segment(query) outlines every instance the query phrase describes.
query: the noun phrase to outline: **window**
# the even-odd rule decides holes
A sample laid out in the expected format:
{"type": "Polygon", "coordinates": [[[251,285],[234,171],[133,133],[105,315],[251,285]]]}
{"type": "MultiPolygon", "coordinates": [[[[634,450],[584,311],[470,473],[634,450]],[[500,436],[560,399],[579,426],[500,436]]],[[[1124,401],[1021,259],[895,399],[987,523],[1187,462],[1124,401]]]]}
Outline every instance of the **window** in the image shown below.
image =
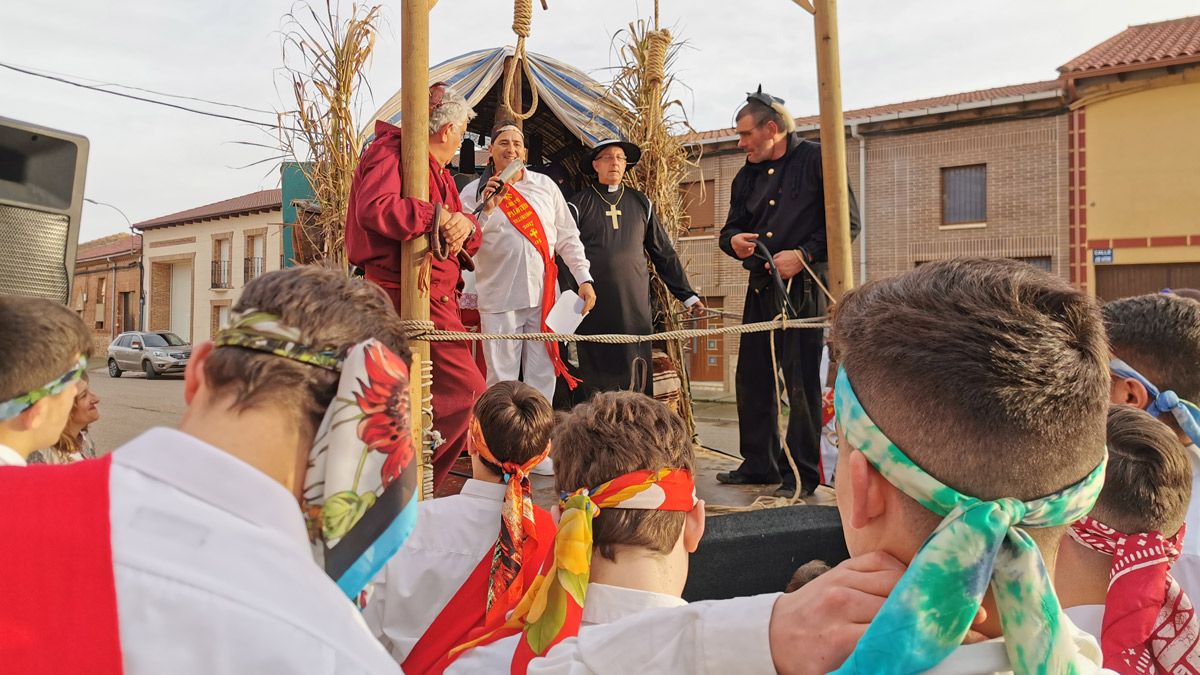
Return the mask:
{"type": "Polygon", "coordinates": [[[715,189],[713,179],[682,184],[680,188],[682,195],[684,209],[687,219],[687,231],[686,236],[706,236],[715,234],[715,189]]]}
{"type": "Polygon", "coordinates": [[[99,276],[97,283],[97,291],[95,299],[95,304],[100,305],[104,304],[106,295],[107,285],[107,277],[103,276],[99,276]]]}
{"type": "Polygon", "coordinates": [[[244,284],[263,274],[265,270],[265,237],[261,235],[246,236],[246,256],[244,260],[244,284]]]}
{"type": "Polygon", "coordinates": [[[145,333],[145,347],[152,347],[183,346],[187,344],[185,341],[173,333],[165,331],[161,331],[156,333],[145,333]]]}
{"type": "Polygon", "coordinates": [[[986,164],[941,168],[943,214],[942,225],[955,225],[985,223],[987,219],[986,198],[986,164]]]}
{"type": "Polygon", "coordinates": [[[230,267],[232,239],[227,237],[213,239],[213,254],[211,274],[211,288],[231,288],[230,267]]]}
{"type": "Polygon", "coordinates": [[[1051,258],[1048,256],[1040,256],[1038,257],[1018,257],[1014,259],[1028,264],[1044,272],[1052,272],[1051,258]]]}

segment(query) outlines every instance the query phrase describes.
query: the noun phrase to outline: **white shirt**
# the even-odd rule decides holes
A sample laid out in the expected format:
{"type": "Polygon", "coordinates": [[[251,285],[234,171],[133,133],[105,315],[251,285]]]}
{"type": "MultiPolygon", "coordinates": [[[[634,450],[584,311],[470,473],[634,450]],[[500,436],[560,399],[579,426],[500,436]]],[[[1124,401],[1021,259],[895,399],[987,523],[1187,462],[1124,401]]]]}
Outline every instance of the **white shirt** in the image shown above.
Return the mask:
{"type": "Polygon", "coordinates": [[[364,613],[368,626],[390,651],[396,662],[402,663],[441,611],[497,541],[506,485],[471,479],[466,481],[460,494],[420,502],[415,528],[403,547],[388,563],[377,577],[373,593],[364,613]]]}
{"type": "MultiPolygon", "coordinates": [[[[927,671],[925,675],[1011,675],[1011,668],[1003,637],[961,646],[935,667],[927,671]]],[[[1115,673],[1102,667],[1102,654],[1097,639],[1075,626],[1072,621],[1068,610],[1068,619],[1066,626],[1083,659],[1087,661],[1092,668],[1082,669],[1080,673],[1115,673]]]]}
{"type": "MultiPolygon", "coordinates": [[[[612,623],[651,609],[681,607],[688,603],[676,596],[593,583],[588,583],[586,598],[581,619],[581,635],[595,625],[612,623]]],[[[502,673],[508,671],[521,636],[515,635],[484,646],[473,649],[453,662],[447,673],[502,673]]],[[[545,657],[551,659],[559,646],[555,646],[545,657]]]]}
{"type": "Polygon", "coordinates": [[[1200,448],[1191,443],[1187,448],[1192,470],[1192,493],[1185,519],[1187,531],[1184,538],[1183,549],[1179,558],[1172,567],[1170,571],[1183,590],[1195,603],[1200,597],[1200,448]]]}
{"type": "MultiPolygon", "coordinates": [[[[481,214],[479,218],[483,239],[479,250],[474,257],[476,265],[475,280],[480,312],[497,313],[541,306],[545,268],[540,255],[526,237],[514,227],[500,209],[496,208],[488,215],[481,214]]],[[[522,178],[511,184],[530,204],[541,221],[550,251],[561,257],[578,284],[593,281],[577,225],[558,187],[550,177],[526,169],[522,178]]],[[[461,192],[463,211],[470,212],[477,206],[476,193],[479,183],[478,179],[468,184],[461,192]]]]}
{"type": "Polygon", "coordinates": [[[110,477],[110,516],[120,637],[125,674],[313,673],[319,674],[399,673],[399,669],[370,633],[357,610],[315,562],[296,498],[277,482],[247,464],[182,432],[156,427],[114,451],[110,477]]]}
{"type": "Polygon", "coordinates": [[[1073,624],[1080,630],[1090,635],[1099,641],[1101,634],[1103,622],[1104,604],[1095,605],[1081,605],[1064,609],[1064,611],[1073,624]]]}
{"type": "Polygon", "coordinates": [[[4,444],[0,444],[0,466],[27,466],[25,458],[12,448],[4,444]]]}

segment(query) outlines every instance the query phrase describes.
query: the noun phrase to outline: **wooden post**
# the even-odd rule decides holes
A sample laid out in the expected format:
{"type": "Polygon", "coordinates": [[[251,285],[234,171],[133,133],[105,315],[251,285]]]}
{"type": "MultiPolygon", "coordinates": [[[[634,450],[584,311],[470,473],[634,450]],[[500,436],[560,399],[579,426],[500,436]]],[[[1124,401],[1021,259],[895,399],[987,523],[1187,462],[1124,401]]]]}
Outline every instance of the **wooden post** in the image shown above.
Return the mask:
{"type": "Polygon", "coordinates": [[[837,34],[837,0],[814,0],[814,23],[820,111],[820,129],[829,268],[828,272],[829,290],[835,299],[840,299],[844,292],[854,286],[853,275],[849,212],[844,123],[840,83],[840,64],[837,34]]]}
{"type": "MultiPolygon", "coordinates": [[[[429,200],[429,154],[428,150],[429,100],[429,0],[401,0],[402,117],[403,139],[401,152],[402,196],[429,200]]],[[[400,317],[405,320],[429,321],[429,290],[419,288],[417,281],[428,244],[425,236],[401,243],[400,317]]],[[[422,449],[420,457],[425,458],[428,440],[422,430],[425,425],[422,401],[429,394],[422,381],[422,366],[430,359],[428,342],[414,341],[410,346],[412,354],[410,415],[413,425],[414,447],[422,449]]],[[[420,484],[429,483],[429,476],[419,475],[420,484]]],[[[432,494],[423,494],[422,498],[430,498],[432,494]]]]}

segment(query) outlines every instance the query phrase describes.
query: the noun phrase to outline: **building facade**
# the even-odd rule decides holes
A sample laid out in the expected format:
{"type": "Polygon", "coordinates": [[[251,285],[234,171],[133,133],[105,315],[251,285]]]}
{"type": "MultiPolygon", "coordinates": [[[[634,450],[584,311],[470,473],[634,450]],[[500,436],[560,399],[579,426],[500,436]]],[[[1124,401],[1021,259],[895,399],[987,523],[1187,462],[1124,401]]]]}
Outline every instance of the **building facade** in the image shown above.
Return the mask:
{"type": "Polygon", "coordinates": [[[141,235],[118,234],[79,244],[77,248],[74,278],[70,305],[92,330],[93,354],[104,354],[108,344],[121,332],[140,329],[142,325],[141,312],[141,254],[141,235]]]}
{"type": "Polygon", "coordinates": [[[228,321],[230,309],[246,283],[256,277],[283,266],[281,192],[277,189],[256,192],[143,222],[134,226],[143,232],[144,248],[143,263],[144,271],[143,292],[146,299],[146,326],[148,330],[170,330],[192,344],[210,339],[228,321]]]}

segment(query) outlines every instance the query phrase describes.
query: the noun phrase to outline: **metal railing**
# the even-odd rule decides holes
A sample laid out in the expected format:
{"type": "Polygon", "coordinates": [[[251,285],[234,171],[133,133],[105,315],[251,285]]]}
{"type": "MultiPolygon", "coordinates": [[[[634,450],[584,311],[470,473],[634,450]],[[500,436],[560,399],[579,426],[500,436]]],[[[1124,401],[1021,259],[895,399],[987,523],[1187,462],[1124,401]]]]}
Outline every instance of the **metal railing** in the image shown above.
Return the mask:
{"type": "Polygon", "coordinates": [[[244,260],[244,283],[248,283],[252,280],[262,275],[265,271],[265,261],[263,257],[246,257],[244,260]]]}
{"type": "Polygon", "coordinates": [[[224,289],[231,288],[230,261],[226,260],[214,260],[211,265],[211,288],[218,289],[224,289]]]}

